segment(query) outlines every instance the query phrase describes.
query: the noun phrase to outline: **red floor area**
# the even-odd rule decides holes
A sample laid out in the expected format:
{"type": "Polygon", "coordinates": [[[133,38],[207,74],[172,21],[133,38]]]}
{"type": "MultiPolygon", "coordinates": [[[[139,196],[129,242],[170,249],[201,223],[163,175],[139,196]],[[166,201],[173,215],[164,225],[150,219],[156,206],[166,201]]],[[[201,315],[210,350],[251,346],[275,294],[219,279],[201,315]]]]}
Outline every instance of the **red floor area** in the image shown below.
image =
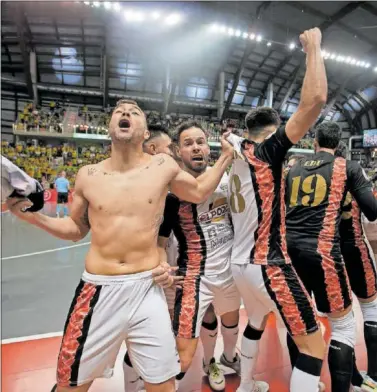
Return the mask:
{"type": "MultiPolygon", "coordinates": [[[[2,392],[46,392],[50,391],[55,381],[55,366],[61,338],[50,338],[2,345],[2,392]]],[[[275,318],[271,316],[261,343],[261,348],[257,366],[257,378],[269,382],[271,392],[288,392],[289,379],[291,371],[289,362],[289,358],[285,342],[285,334],[283,330],[277,330],[275,318]]],[[[207,392],[211,391],[201,370],[201,348],[200,346],[192,367],[186,376],[185,381],[180,391],[185,392],[202,390],[207,392]]],[[[114,377],[110,379],[97,380],[90,391],[99,392],[120,392],[124,390],[123,385],[122,363],[123,349],[117,360],[114,377]]],[[[358,334],[356,352],[358,365],[361,370],[366,369],[366,353],[362,334],[363,328],[360,311],[356,309],[356,314],[358,322],[358,334]]],[[[235,391],[239,383],[239,379],[236,375],[228,374],[226,391],[235,391]]],[[[323,365],[322,379],[326,384],[328,392],[330,389],[327,363],[323,365]]],[[[321,319],[326,338],[329,337],[330,329],[326,319],[321,319]]],[[[240,330],[243,331],[246,324],[246,316],[242,309],[240,330]]],[[[216,354],[218,359],[222,351],[222,339],[220,338],[217,345],[216,354]]]]}

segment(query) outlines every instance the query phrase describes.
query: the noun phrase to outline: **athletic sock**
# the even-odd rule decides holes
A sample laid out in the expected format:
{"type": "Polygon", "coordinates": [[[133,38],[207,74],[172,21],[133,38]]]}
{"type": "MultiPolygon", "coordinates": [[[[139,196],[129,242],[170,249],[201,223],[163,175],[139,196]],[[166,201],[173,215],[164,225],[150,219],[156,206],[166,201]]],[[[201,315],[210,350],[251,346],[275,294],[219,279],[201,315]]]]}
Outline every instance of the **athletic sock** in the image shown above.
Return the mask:
{"type": "Polygon", "coordinates": [[[320,379],[320,375],[323,361],[317,358],[301,353],[299,353],[295,366],[292,373],[290,385],[290,392],[318,392],[318,388],[320,379]]]}
{"type": "Polygon", "coordinates": [[[258,354],[259,350],[259,345],[261,337],[262,337],[263,331],[259,331],[253,328],[248,324],[245,329],[242,339],[241,346],[241,385],[254,385],[253,377],[258,354]]]}
{"type": "Polygon", "coordinates": [[[363,378],[358,369],[356,363],[356,359],[355,354],[354,352],[353,359],[353,366],[352,377],[351,382],[352,386],[361,387],[361,386],[363,382],[363,378]]]}
{"type": "Polygon", "coordinates": [[[377,298],[371,302],[367,303],[360,303],[360,307],[363,315],[364,321],[364,337],[366,345],[367,350],[368,364],[368,368],[367,375],[377,382],[377,322],[377,298]]]}
{"type": "Polygon", "coordinates": [[[61,209],[61,205],[59,204],[57,204],[56,209],[56,215],[60,215],[61,209]]]}
{"type": "Polygon", "coordinates": [[[65,205],[63,208],[64,216],[68,216],[68,209],[65,205]]]}
{"type": "Polygon", "coordinates": [[[127,351],[125,355],[123,363],[124,381],[124,385],[125,391],[130,392],[137,392],[141,389],[140,388],[141,379],[134,369],[131,362],[127,351]]]}
{"type": "Polygon", "coordinates": [[[226,359],[230,362],[234,361],[234,360],[236,356],[236,343],[237,345],[238,335],[239,331],[238,324],[233,326],[225,326],[222,322],[221,331],[223,337],[224,347],[224,354],[226,359]]]}
{"type": "Polygon", "coordinates": [[[367,349],[368,364],[368,368],[367,375],[372,378],[377,383],[377,322],[369,321],[364,321],[364,336],[367,349]]]}
{"type": "Polygon", "coordinates": [[[202,342],[204,354],[204,358],[203,359],[204,365],[208,365],[214,356],[215,348],[217,339],[218,329],[218,324],[216,317],[212,323],[208,323],[202,322],[200,334],[200,338],[202,342]]]}
{"type": "Polygon", "coordinates": [[[328,360],[331,378],[332,388],[332,392],[340,392],[349,391],[351,384],[353,369],[353,364],[354,348],[349,345],[335,340],[331,340],[329,345],[328,360]]]}
{"type": "Polygon", "coordinates": [[[289,353],[292,369],[295,365],[297,360],[300,353],[297,347],[297,346],[292,338],[288,332],[287,335],[287,345],[289,353]]]}
{"type": "Polygon", "coordinates": [[[175,383],[176,391],[178,391],[181,380],[183,379],[186,373],[187,372],[181,372],[174,378],[176,378],[175,383]]]}

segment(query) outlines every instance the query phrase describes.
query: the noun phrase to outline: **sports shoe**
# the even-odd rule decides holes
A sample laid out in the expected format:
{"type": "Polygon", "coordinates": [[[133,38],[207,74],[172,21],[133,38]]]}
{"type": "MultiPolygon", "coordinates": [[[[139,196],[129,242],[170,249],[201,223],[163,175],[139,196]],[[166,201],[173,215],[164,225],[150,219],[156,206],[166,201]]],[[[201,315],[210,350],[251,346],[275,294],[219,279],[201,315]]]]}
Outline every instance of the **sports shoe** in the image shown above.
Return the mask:
{"type": "Polygon", "coordinates": [[[209,383],[211,387],[214,391],[221,391],[225,389],[225,379],[224,375],[222,371],[218,366],[214,358],[212,358],[209,365],[204,365],[204,362],[203,365],[203,369],[204,371],[208,376],[209,383]]]}
{"type": "Polygon", "coordinates": [[[269,390],[269,384],[265,382],[261,381],[254,381],[254,383],[253,387],[247,384],[240,384],[240,385],[236,392],[268,392],[269,390]]]}
{"type": "Polygon", "coordinates": [[[220,363],[224,366],[232,369],[237,373],[235,374],[240,375],[241,371],[241,362],[238,353],[236,353],[236,355],[232,362],[227,360],[227,359],[223,353],[221,357],[220,358],[220,363]]]}
{"type": "Polygon", "coordinates": [[[377,392],[377,382],[370,377],[368,376],[366,371],[360,371],[360,373],[362,376],[364,380],[362,385],[361,386],[361,391],[370,392],[377,392]]]}

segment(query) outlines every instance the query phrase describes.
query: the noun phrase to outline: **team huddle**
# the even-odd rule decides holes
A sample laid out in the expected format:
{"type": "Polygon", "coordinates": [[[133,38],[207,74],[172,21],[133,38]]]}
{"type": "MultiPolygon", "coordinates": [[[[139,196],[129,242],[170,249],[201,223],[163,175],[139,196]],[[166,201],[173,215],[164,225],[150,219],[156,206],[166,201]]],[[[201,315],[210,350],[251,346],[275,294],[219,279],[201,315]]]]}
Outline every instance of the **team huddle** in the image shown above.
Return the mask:
{"type": "Polygon", "coordinates": [[[177,130],[175,142],[159,130],[148,129],[144,114],[135,102],[126,100],[119,101],[111,117],[109,129],[112,145],[112,157],[100,163],[81,168],[77,176],[70,218],[58,219],[27,210],[33,204],[26,198],[10,198],[7,203],[13,214],[59,238],[79,241],[91,230],[92,240],[85,262],[85,269],[68,313],[57,366],[57,391],[87,391],[96,378],[111,376],[122,341],[128,346],[123,365],[126,391],[174,392],[192,363],[200,337],[204,350],[203,367],[213,390],[225,389],[225,378],[214,357],[219,315],[224,348],[219,362],[241,376],[238,392],[269,392],[269,383],[254,380],[259,347],[268,316],[272,311],[286,328],[292,368],[290,392],[315,392],[325,390],[320,378],[323,360],[327,351],[333,392],[377,391],[377,280],[374,256],[363,233],[362,214],[370,221],[377,220],[377,200],[370,181],[356,162],[346,160],[340,143],[341,131],[336,123],[323,123],[316,127],[315,154],[297,161],[287,172],[283,170],[288,151],[314,126],[327,99],[327,80],[321,49],[321,32],[316,28],[304,32],[300,37],[306,57],[306,70],[298,109],[283,127],[275,110],[263,107],[250,110],[246,117],[247,139],[225,131],[221,138],[222,153],[212,168],[207,168],[210,152],[205,130],[195,121],[182,124],[177,130]],[[356,366],[354,351],[356,328],[352,307],[352,291],[358,298],[363,316],[368,365],[366,374],[360,373],[356,366]],[[324,342],[312,296],[319,311],[328,315],[332,330],[329,349],[324,342]],[[242,336],[241,355],[236,354],[241,299],[249,320],[242,336]]]}

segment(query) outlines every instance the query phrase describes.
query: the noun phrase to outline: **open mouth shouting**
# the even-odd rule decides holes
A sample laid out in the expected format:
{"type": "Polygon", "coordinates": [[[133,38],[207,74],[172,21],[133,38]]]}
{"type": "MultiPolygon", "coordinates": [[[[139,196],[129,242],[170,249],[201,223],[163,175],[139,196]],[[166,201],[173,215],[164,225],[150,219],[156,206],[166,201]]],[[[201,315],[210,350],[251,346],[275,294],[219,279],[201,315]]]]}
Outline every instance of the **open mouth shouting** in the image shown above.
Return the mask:
{"type": "Polygon", "coordinates": [[[119,125],[120,130],[125,131],[129,129],[131,125],[130,121],[127,119],[122,119],[120,120],[118,125],[119,125]]]}
{"type": "Polygon", "coordinates": [[[200,155],[196,155],[198,156],[193,156],[192,159],[193,162],[204,163],[204,157],[200,155]]]}

